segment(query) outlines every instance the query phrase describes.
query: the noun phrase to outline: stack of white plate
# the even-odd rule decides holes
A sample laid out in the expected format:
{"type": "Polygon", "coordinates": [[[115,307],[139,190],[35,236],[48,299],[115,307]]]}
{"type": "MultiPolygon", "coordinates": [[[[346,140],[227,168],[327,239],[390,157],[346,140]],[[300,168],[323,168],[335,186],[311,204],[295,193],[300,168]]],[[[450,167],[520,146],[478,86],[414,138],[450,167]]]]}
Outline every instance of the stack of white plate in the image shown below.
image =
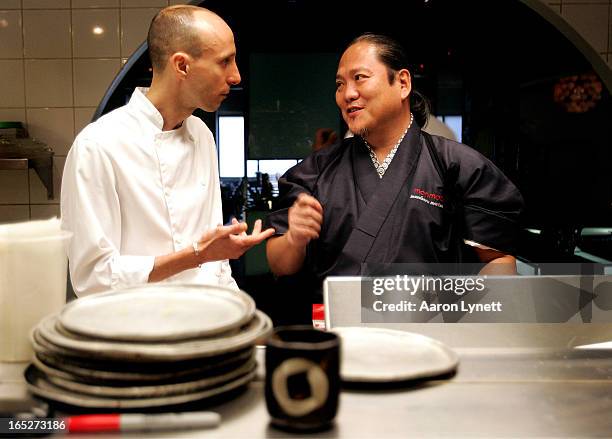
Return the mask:
{"type": "Polygon", "coordinates": [[[31,340],[35,353],[33,363],[25,372],[29,390],[37,396],[73,406],[120,409],[131,409],[174,405],[197,401],[224,394],[247,384],[255,376],[254,344],[267,336],[273,324],[265,314],[257,310],[251,297],[242,292],[215,286],[158,284],[93,295],[71,302],[59,313],[45,318],[32,331],[31,340]]]}

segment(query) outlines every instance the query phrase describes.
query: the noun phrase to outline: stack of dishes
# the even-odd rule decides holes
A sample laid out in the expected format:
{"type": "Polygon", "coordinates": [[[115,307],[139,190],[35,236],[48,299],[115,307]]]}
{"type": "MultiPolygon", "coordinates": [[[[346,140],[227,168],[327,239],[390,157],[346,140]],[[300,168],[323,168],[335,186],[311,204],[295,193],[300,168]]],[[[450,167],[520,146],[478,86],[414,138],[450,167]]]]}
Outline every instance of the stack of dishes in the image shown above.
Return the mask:
{"type": "Polygon", "coordinates": [[[182,404],[221,395],[245,385],[254,377],[256,367],[254,348],[257,340],[263,340],[272,328],[272,322],[265,314],[257,310],[251,297],[242,292],[215,286],[160,284],[132,288],[89,296],[70,303],[59,313],[43,319],[33,330],[30,336],[35,355],[25,374],[28,387],[34,395],[73,406],[120,409],[132,409],[182,404]]]}

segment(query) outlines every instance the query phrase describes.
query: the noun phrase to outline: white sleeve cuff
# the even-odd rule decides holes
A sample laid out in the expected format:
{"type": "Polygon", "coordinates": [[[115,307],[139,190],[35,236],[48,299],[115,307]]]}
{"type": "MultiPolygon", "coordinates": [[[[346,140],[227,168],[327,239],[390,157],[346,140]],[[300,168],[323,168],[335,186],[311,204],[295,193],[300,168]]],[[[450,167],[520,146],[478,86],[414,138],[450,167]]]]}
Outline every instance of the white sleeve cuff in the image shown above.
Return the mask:
{"type": "Polygon", "coordinates": [[[148,283],[149,276],[153,268],[155,256],[118,256],[113,262],[111,266],[111,288],[115,289],[127,287],[135,285],[148,283]]]}
{"type": "Polygon", "coordinates": [[[219,284],[224,286],[238,290],[239,288],[237,284],[232,276],[231,267],[228,260],[223,260],[225,261],[221,261],[219,269],[219,284]]]}

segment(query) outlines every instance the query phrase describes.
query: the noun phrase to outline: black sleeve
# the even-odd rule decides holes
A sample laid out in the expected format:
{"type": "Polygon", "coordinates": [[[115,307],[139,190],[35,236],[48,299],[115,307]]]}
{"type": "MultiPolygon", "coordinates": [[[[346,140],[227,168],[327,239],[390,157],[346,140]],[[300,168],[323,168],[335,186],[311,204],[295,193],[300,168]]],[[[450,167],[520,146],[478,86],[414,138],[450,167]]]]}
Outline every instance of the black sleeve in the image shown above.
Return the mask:
{"type": "Polygon", "coordinates": [[[351,139],[346,139],[335,144],[324,148],[308,156],[301,162],[287,171],[278,181],[279,187],[279,202],[275,211],[267,215],[264,225],[267,227],[275,227],[275,235],[281,235],[287,232],[288,226],[288,210],[297,198],[300,193],[305,193],[316,197],[316,186],[320,175],[326,168],[346,151],[352,141],[351,139]]]}
{"type": "Polygon", "coordinates": [[[492,162],[475,150],[467,146],[453,142],[445,142],[447,147],[445,151],[450,162],[450,169],[456,176],[455,194],[459,194],[460,200],[460,206],[463,210],[464,226],[464,239],[473,241],[508,254],[515,254],[519,230],[519,219],[524,203],[521,194],[512,182],[492,162]]]}
{"type": "Polygon", "coordinates": [[[266,216],[265,223],[265,227],[275,227],[275,235],[281,235],[287,232],[288,226],[288,210],[297,198],[300,193],[304,193],[312,195],[319,173],[317,160],[315,155],[310,155],[301,162],[288,170],[278,181],[279,189],[279,200],[278,209],[266,216]]]}

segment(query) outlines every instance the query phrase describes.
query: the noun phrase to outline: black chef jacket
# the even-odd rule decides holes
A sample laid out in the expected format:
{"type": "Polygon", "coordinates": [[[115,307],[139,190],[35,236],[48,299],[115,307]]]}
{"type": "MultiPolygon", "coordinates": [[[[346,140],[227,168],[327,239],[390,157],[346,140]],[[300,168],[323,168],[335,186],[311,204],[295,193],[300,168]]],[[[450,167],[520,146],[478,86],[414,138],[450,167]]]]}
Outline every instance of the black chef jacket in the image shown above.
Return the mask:
{"type": "Polygon", "coordinates": [[[492,162],[470,147],[438,136],[431,136],[438,159],[438,168],[426,144],[424,135],[417,125],[412,125],[382,179],[378,176],[362,138],[356,136],[314,153],[289,170],[279,179],[280,209],[268,215],[267,225],[275,228],[277,236],[287,231],[288,209],[300,193],[307,193],[318,199],[323,208],[323,223],[319,238],[309,243],[301,275],[312,278],[317,290],[325,277],[333,275],[366,275],[368,268],[386,264],[413,263],[441,264],[467,262],[465,239],[512,255],[518,232],[518,217],[524,203],[518,190],[492,162]]]}

